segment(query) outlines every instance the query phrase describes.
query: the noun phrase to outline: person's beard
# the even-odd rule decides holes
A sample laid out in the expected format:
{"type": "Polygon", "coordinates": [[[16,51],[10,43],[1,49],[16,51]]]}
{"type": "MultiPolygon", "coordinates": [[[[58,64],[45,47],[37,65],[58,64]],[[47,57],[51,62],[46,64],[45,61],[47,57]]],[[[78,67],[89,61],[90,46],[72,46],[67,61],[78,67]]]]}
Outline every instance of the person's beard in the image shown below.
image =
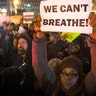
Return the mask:
{"type": "Polygon", "coordinates": [[[26,50],[23,50],[25,49],[21,47],[19,48],[18,49],[18,54],[23,55],[27,54],[26,53],[26,50]]]}

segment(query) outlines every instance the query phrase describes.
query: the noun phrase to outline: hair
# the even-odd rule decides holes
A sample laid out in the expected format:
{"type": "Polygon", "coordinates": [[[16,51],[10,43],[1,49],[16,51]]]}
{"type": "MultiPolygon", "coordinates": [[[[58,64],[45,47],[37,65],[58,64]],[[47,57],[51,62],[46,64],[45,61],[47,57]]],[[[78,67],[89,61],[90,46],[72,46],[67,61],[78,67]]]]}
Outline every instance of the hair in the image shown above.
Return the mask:
{"type": "Polygon", "coordinates": [[[55,37],[53,38],[60,39],[61,38],[59,33],[57,32],[50,32],[49,34],[53,36],[55,37]]]}
{"type": "Polygon", "coordinates": [[[40,27],[41,25],[40,21],[34,20],[33,22],[33,26],[35,24],[40,27]]]}
{"type": "Polygon", "coordinates": [[[55,58],[53,58],[48,61],[48,65],[50,68],[50,70],[51,68],[53,72],[54,71],[56,73],[58,67],[61,63],[61,59],[55,58]]]}

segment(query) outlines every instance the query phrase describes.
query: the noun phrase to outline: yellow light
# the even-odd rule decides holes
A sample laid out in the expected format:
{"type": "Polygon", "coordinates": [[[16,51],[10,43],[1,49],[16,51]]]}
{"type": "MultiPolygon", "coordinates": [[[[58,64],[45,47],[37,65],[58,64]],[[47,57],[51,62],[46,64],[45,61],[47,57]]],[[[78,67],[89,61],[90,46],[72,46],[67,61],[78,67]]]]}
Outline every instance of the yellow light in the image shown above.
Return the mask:
{"type": "Polygon", "coordinates": [[[18,0],[14,0],[14,5],[18,5],[19,3],[19,1],[18,0]]]}
{"type": "Polygon", "coordinates": [[[14,2],[13,3],[15,8],[16,8],[21,4],[20,0],[14,0],[14,2]]]}

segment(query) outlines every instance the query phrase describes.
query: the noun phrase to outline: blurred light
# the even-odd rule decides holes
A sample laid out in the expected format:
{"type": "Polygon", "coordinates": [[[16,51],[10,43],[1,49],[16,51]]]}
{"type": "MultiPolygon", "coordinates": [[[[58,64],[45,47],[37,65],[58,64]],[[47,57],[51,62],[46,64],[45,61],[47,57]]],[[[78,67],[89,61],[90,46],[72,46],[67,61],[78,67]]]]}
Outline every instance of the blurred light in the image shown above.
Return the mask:
{"type": "Polygon", "coordinates": [[[18,0],[14,0],[14,5],[18,5],[19,3],[19,1],[18,0]]]}
{"type": "Polygon", "coordinates": [[[21,4],[20,0],[14,0],[13,2],[14,4],[15,9],[16,8],[21,4]]]}
{"type": "Polygon", "coordinates": [[[31,4],[27,4],[27,7],[31,7],[31,4]]]}
{"type": "Polygon", "coordinates": [[[6,9],[2,9],[1,11],[2,13],[5,12],[6,14],[7,10],[6,9]]]}

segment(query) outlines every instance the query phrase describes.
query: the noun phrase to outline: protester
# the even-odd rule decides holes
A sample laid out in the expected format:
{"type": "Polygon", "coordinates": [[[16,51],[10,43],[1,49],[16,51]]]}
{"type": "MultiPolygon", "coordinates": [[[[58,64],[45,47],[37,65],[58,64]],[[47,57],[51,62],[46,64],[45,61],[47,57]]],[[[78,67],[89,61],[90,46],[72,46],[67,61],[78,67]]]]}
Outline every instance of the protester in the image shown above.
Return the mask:
{"type": "Polygon", "coordinates": [[[24,79],[25,77],[22,71],[15,67],[9,67],[5,69],[0,72],[0,92],[1,96],[3,96],[7,94],[7,95],[11,96],[15,95],[13,96],[27,96],[25,94],[24,83],[24,79]]]}
{"type": "Polygon", "coordinates": [[[2,48],[0,48],[0,71],[2,71],[5,67],[5,61],[4,54],[2,48]]]}
{"type": "Polygon", "coordinates": [[[28,29],[27,25],[26,27],[23,23],[21,23],[18,30],[18,35],[25,34],[27,33],[28,29]]]}
{"type": "Polygon", "coordinates": [[[47,43],[46,41],[45,43],[46,39],[45,33],[41,32],[40,27],[40,20],[38,23],[38,19],[37,21],[34,21],[34,28],[35,32],[33,36],[35,37],[33,37],[32,46],[32,65],[36,76],[39,81],[40,85],[41,86],[46,83],[47,83],[46,78],[48,78],[48,80],[52,83],[53,83],[56,77],[54,72],[50,73],[50,69],[51,70],[48,66],[47,61],[47,55],[46,51],[47,53],[46,45],[47,47],[47,43]]]}
{"type": "Polygon", "coordinates": [[[47,44],[47,53],[48,61],[53,58],[63,59],[67,54],[66,50],[65,50],[67,47],[67,42],[61,39],[60,34],[57,32],[50,32],[49,35],[50,33],[49,42],[47,44]]]}
{"type": "MultiPolygon", "coordinates": [[[[83,71],[82,63],[79,58],[74,55],[64,58],[58,70],[57,77],[59,78],[53,79],[53,83],[52,81],[52,77],[50,80],[50,76],[51,78],[53,72],[50,70],[48,70],[48,62],[47,57],[46,42],[44,40],[44,36],[43,39],[39,38],[36,39],[39,39],[38,42],[35,40],[32,46],[32,61],[35,66],[38,77],[39,75],[41,79],[49,81],[46,83],[46,87],[44,87],[45,91],[45,96],[82,96],[80,95],[87,96],[95,96],[96,90],[96,59],[95,61],[96,55],[95,49],[96,45],[96,29],[95,27],[96,23],[95,21],[96,15],[92,13],[90,13],[89,18],[89,23],[93,28],[94,29],[92,33],[91,35],[90,33],[90,44],[91,60],[91,69],[89,73],[85,77],[84,75],[82,69],[83,71]],[[42,76],[41,73],[43,72],[44,72],[42,76]],[[50,85],[50,83],[53,84],[55,85],[50,85]],[[50,74],[48,74],[48,71],[49,71],[50,74]],[[46,70],[46,71],[44,70],[45,68],[46,70]]],[[[53,73],[53,77],[54,77],[54,75],[53,73]]],[[[39,33],[40,35],[40,30],[39,33]]],[[[44,82],[43,83],[44,85],[44,82]]]]}
{"type": "Polygon", "coordinates": [[[11,56],[10,57],[9,61],[11,65],[12,66],[13,66],[17,67],[25,73],[25,83],[24,81],[26,95],[29,96],[35,93],[34,87],[34,83],[36,79],[37,80],[36,76],[35,76],[31,61],[32,56],[31,52],[32,46],[32,39],[27,35],[21,35],[16,38],[17,39],[16,43],[17,47],[15,45],[16,50],[15,48],[15,53],[11,56]]]}

